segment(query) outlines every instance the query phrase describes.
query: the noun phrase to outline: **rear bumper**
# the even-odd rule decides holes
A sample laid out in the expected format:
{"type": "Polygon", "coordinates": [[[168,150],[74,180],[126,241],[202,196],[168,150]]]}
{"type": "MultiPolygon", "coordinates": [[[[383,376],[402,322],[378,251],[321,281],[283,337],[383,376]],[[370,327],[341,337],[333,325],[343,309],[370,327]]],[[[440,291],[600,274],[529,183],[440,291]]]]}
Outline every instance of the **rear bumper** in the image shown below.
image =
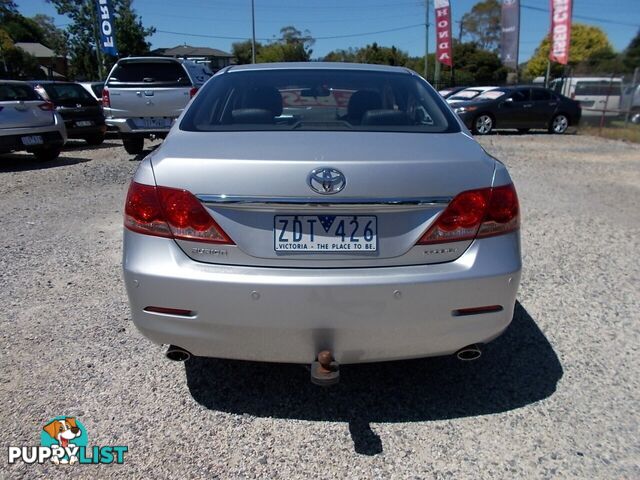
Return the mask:
{"type": "Polygon", "coordinates": [[[83,127],[70,126],[76,123],[74,122],[68,122],[67,127],[67,133],[69,138],[82,138],[93,135],[102,134],[106,133],[107,127],[104,123],[83,127]]]}
{"type": "Polygon", "coordinates": [[[359,363],[449,354],[468,344],[487,342],[500,334],[511,322],[521,268],[519,233],[515,233],[476,241],[457,261],[434,265],[346,269],[314,269],[266,268],[214,265],[195,262],[187,257],[173,240],[142,235],[124,230],[124,276],[134,323],[143,334],[156,343],[176,344],[199,356],[274,362],[309,363],[321,349],[330,349],[340,363],[359,363]],[[462,317],[452,315],[452,310],[502,304],[503,311],[462,317]],[[145,312],[147,305],[194,311],[192,317],[185,317],[145,312]]]}
{"type": "Polygon", "coordinates": [[[121,133],[128,134],[152,134],[158,133],[167,134],[170,130],[171,127],[165,128],[157,128],[149,129],[137,127],[131,118],[106,118],[105,122],[108,128],[117,130],[121,133]]]}
{"type": "Polygon", "coordinates": [[[2,129],[0,129],[0,153],[7,153],[13,151],[22,151],[26,150],[31,151],[43,148],[60,147],[66,143],[67,137],[67,133],[62,119],[58,113],[54,113],[54,123],[46,126],[2,129]],[[37,135],[41,136],[43,140],[43,144],[34,146],[25,146],[22,140],[23,137],[37,135]]]}

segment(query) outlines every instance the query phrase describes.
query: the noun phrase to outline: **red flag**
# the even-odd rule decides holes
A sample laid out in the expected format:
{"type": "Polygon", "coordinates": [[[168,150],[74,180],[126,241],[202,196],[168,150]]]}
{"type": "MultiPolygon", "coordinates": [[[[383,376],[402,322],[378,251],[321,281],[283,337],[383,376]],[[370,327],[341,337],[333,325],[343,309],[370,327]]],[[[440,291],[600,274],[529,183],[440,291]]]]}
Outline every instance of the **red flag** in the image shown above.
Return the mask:
{"type": "Polygon", "coordinates": [[[550,60],[564,65],[568,64],[571,32],[572,10],[572,0],[550,0],[551,8],[551,47],[549,57],[550,60]]]}
{"type": "Polygon", "coordinates": [[[438,62],[452,67],[452,46],[451,23],[451,15],[450,0],[435,0],[436,34],[436,45],[437,43],[436,58],[438,62]]]}

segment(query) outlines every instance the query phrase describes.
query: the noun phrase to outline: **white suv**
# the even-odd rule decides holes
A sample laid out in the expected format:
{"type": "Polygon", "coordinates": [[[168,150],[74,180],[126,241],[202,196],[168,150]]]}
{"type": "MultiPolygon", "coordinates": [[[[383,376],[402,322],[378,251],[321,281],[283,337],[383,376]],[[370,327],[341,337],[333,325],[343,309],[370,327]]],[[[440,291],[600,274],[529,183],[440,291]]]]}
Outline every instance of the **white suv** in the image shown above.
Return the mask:
{"type": "Polygon", "coordinates": [[[116,129],[120,132],[125,150],[132,155],[142,153],[144,138],[149,136],[164,137],[189,101],[212,74],[206,66],[179,59],[156,57],[134,57],[119,60],[113,68],[107,78],[103,92],[103,106],[107,125],[116,129]]]}

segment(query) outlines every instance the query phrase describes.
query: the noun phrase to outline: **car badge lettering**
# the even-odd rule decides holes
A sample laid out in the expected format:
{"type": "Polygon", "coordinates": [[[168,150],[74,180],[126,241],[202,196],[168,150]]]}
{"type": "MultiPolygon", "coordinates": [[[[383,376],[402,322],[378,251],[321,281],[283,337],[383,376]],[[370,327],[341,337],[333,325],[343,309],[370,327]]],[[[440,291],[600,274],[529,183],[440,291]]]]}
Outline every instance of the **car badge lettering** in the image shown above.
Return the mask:
{"type": "Polygon", "coordinates": [[[325,195],[335,194],[343,190],[346,185],[346,179],[343,173],[336,169],[328,167],[321,167],[311,171],[308,177],[307,182],[310,188],[317,193],[325,195]]]}

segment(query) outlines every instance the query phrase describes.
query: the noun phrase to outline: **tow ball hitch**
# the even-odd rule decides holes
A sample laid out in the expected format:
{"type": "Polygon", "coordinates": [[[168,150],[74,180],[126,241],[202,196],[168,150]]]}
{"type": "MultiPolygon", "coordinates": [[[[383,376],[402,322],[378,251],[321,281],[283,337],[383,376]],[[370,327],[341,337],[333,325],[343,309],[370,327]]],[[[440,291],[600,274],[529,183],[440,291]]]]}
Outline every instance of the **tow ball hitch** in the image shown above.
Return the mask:
{"type": "Polygon", "coordinates": [[[339,365],[333,358],[331,351],[325,350],[318,353],[316,361],[312,362],[310,372],[311,382],[316,385],[327,387],[338,383],[340,378],[339,365]]]}

